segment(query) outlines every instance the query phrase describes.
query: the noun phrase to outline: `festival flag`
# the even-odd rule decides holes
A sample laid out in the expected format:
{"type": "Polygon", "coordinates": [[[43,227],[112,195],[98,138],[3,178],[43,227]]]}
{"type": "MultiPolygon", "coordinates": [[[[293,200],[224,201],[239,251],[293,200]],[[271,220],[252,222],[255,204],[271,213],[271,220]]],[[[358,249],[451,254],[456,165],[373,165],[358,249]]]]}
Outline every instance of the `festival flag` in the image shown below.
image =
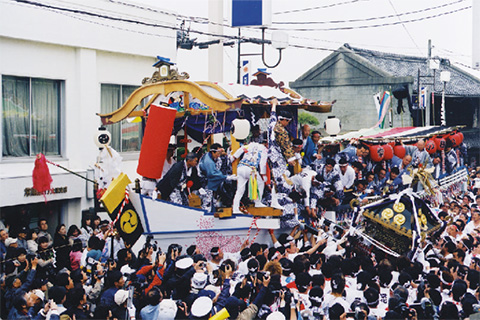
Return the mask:
{"type": "Polygon", "coordinates": [[[152,179],[158,179],[161,177],[169,142],[173,127],[176,113],[176,109],[162,106],[157,106],[152,104],[150,109],[140,152],[137,170],[137,173],[142,176],[152,179]]]}
{"type": "Polygon", "coordinates": [[[123,202],[110,214],[110,218],[115,221],[114,226],[117,230],[124,241],[125,245],[134,245],[135,243],[143,233],[144,229],[139,216],[131,202],[132,201],[126,201],[124,204],[123,202]],[[119,215],[120,209],[121,211],[120,215],[119,215]]]}
{"type": "Polygon", "coordinates": [[[384,122],[386,114],[387,114],[390,107],[391,99],[391,93],[387,91],[385,91],[382,93],[380,92],[374,95],[374,100],[378,115],[378,122],[373,126],[375,127],[384,128],[384,122]]]}

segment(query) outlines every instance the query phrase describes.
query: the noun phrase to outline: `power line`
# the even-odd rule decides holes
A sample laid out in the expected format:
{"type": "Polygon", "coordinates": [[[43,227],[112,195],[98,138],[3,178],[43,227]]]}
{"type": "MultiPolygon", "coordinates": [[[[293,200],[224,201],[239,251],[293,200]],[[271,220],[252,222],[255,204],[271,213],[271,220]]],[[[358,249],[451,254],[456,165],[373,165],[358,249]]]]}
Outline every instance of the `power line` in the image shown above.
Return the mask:
{"type": "Polygon", "coordinates": [[[418,45],[415,41],[414,39],[408,30],[398,14],[395,7],[394,6],[391,0],[389,0],[389,2],[394,11],[397,16],[398,20],[401,22],[404,29],[413,43],[414,43],[420,53],[422,53],[418,45]]]}
{"type": "Polygon", "coordinates": [[[316,10],[321,9],[329,8],[343,5],[350,4],[362,1],[369,1],[367,0],[349,0],[351,1],[347,1],[336,3],[335,3],[328,5],[312,7],[300,9],[291,10],[279,12],[275,12],[274,14],[276,15],[285,14],[296,13],[300,12],[316,10]]]}
{"type": "Polygon", "coordinates": [[[189,16],[178,14],[172,12],[161,10],[155,9],[137,4],[129,3],[121,1],[113,0],[108,0],[109,2],[119,4],[126,6],[144,10],[156,13],[160,13],[162,14],[174,16],[174,17],[182,19],[189,19],[193,22],[202,23],[204,23],[196,20],[199,19],[208,23],[208,18],[200,17],[189,16]]]}
{"type": "MultiPolygon", "coordinates": [[[[84,15],[92,17],[141,25],[160,28],[165,28],[178,31],[182,29],[174,26],[165,25],[154,23],[148,23],[130,19],[118,18],[85,11],[48,5],[28,0],[12,0],[10,1],[25,5],[32,5],[43,9],[62,14],[81,20],[102,25],[106,25],[94,21],[86,20],[72,16],[75,15],[84,15]]],[[[243,40],[259,44],[262,43],[262,39],[256,38],[247,38],[235,36],[221,35],[195,30],[190,30],[190,32],[212,36],[232,40],[243,40]]],[[[323,51],[345,53],[345,50],[294,44],[289,47],[301,49],[318,50],[323,51]]],[[[426,59],[422,57],[397,56],[390,54],[387,59],[402,61],[418,62],[421,59],[426,59]]],[[[369,56],[377,56],[380,52],[376,53],[371,51],[362,51],[362,55],[369,56]]],[[[149,35],[156,35],[150,33],[140,32],[114,26],[108,26],[110,27],[128,31],[136,32],[149,35]]],[[[464,10],[470,7],[468,7],[461,9],[464,10]]]]}
{"type": "Polygon", "coordinates": [[[293,25],[314,24],[334,24],[345,23],[364,22],[387,19],[392,18],[409,15],[415,14],[438,9],[457,4],[467,0],[459,0],[457,1],[448,3],[434,7],[431,7],[423,9],[412,11],[377,17],[361,18],[357,19],[341,20],[319,21],[275,21],[271,24],[289,24],[293,25]]]}
{"type": "MultiPolygon", "coordinates": [[[[123,18],[114,17],[82,10],[66,8],[62,7],[49,5],[33,1],[25,0],[10,0],[15,2],[20,3],[26,4],[42,8],[61,11],[84,15],[94,17],[115,21],[147,26],[152,27],[156,27],[179,31],[183,30],[175,26],[158,24],[159,23],[151,23],[138,20],[123,18]]],[[[236,39],[236,36],[220,35],[208,32],[201,31],[195,30],[190,30],[191,32],[199,34],[230,39],[236,39]]]]}
{"type": "Polygon", "coordinates": [[[335,31],[358,29],[375,28],[380,27],[396,25],[404,23],[409,23],[422,21],[452,14],[466,10],[472,8],[472,6],[468,6],[461,8],[429,16],[409,20],[378,24],[371,25],[351,26],[342,27],[324,28],[306,28],[292,29],[272,27],[268,29],[272,30],[293,31],[335,31]]]}

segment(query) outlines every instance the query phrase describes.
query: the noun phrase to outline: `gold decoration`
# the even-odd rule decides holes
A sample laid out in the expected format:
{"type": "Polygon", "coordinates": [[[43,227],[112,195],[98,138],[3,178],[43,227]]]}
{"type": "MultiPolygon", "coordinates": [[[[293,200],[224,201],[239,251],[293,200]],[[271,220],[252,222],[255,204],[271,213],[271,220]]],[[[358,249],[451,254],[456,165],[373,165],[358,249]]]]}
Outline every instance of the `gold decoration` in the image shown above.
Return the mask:
{"type": "Polygon", "coordinates": [[[129,234],[135,231],[138,225],[138,219],[137,215],[134,211],[130,209],[123,213],[120,219],[120,226],[122,230],[123,231],[128,234],[129,234]]]}
{"type": "Polygon", "coordinates": [[[428,168],[424,168],[426,167],[426,163],[422,165],[417,169],[413,169],[409,166],[408,170],[410,174],[410,182],[412,186],[420,182],[427,194],[434,195],[436,190],[437,184],[435,180],[432,176],[433,170],[434,172],[434,167],[428,168]]]}
{"type": "Polygon", "coordinates": [[[398,213],[402,213],[405,209],[405,207],[404,203],[400,202],[397,203],[393,205],[393,210],[398,213]]]}
{"type": "Polygon", "coordinates": [[[166,76],[162,76],[160,70],[160,69],[154,72],[151,78],[145,77],[142,81],[142,85],[150,84],[160,82],[171,80],[184,80],[189,79],[189,74],[185,72],[183,72],[179,73],[176,69],[175,67],[170,67],[170,69],[166,76]]]}
{"type": "Polygon", "coordinates": [[[423,213],[420,217],[420,222],[421,220],[422,224],[426,225],[427,223],[427,218],[423,213]]]}
{"type": "Polygon", "coordinates": [[[403,225],[405,223],[406,219],[404,215],[402,214],[398,214],[396,215],[395,215],[393,219],[394,223],[398,225],[399,226],[403,225]]]}
{"type": "Polygon", "coordinates": [[[394,213],[392,209],[391,208],[387,208],[383,210],[381,215],[383,219],[390,220],[394,215],[394,213]]]}

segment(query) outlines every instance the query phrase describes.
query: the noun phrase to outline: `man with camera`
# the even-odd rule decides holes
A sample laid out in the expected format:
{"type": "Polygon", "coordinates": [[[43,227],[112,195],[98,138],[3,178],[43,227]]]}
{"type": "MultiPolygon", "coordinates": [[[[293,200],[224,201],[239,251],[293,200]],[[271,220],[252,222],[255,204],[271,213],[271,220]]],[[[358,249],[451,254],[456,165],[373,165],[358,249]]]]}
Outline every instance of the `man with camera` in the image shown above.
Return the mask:
{"type": "Polygon", "coordinates": [[[90,305],[87,301],[87,297],[84,289],[80,287],[76,287],[70,291],[67,295],[68,301],[72,304],[67,310],[62,313],[62,315],[68,315],[72,319],[91,319],[93,318],[90,311],[90,305]]]}

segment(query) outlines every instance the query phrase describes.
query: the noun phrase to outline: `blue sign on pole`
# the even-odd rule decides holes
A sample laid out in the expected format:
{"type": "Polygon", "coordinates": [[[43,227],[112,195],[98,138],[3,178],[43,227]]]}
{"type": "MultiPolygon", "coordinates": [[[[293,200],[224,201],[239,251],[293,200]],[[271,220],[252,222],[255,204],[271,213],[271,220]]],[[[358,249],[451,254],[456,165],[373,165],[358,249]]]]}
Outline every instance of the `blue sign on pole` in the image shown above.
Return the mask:
{"type": "Polygon", "coordinates": [[[263,20],[262,18],[263,14],[262,9],[262,4],[263,0],[232,0],[232,27],[253,26],[259,26],[263,25],[263,20]]]}
{"type": "Polygon", "coordinates": [[[248,60],[243,60],[242,63],[242,84],[245,85],[249,85],[250,83],[250,61],[248,60]]]}

